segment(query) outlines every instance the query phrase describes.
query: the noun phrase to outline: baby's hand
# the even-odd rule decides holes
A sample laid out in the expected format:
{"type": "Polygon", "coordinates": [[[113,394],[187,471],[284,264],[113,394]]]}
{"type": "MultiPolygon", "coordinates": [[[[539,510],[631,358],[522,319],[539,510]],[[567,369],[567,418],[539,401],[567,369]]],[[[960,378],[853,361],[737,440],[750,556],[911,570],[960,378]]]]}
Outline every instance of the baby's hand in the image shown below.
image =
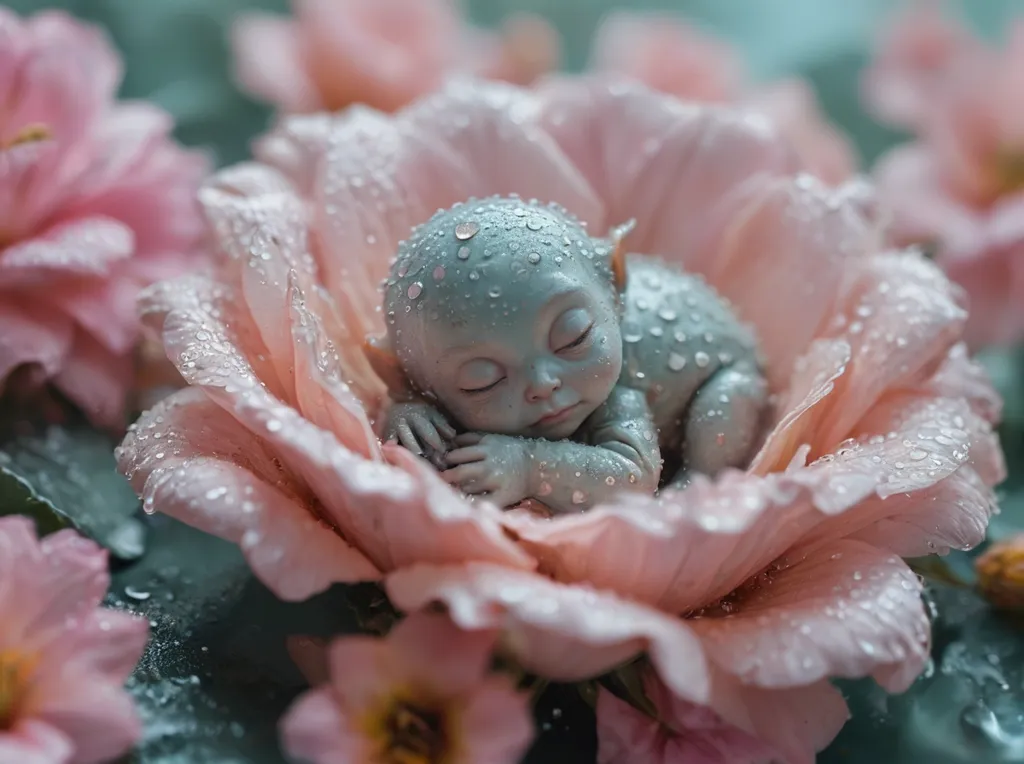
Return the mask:
{"type": "Polygon", "coordinates": [[[419,455],[423,455],[427,451],[427,455],[444,453],[447,449],[447,443],[455,437],[455,431],[440,412],[428,404],[421,402],[395,403],[388,412],[384,441],[397,440],[402,446],[419,455]]]}
{"type": "Polygon", "coordinates": [[[529,482],[530,458],[526,442],[521,438],[492,434],[468,433],[457,437],[454,442],[457,448],[446,455],[445,460],[452,468],[441,474],[445,480],[467,494],[478,495],[491,501],[501,507],[510,507],[529,497],[529,482]]]}

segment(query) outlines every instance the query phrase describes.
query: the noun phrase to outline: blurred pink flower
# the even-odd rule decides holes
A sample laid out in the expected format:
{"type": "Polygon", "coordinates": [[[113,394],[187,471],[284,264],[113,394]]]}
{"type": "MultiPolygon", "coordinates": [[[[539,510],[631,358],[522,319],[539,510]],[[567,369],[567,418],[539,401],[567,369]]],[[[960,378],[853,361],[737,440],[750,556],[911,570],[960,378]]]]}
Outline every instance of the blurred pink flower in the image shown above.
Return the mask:
{"type": "Polygon", "coordinates": [[[928,109],[915,126],[915,141],[895,148],[881,159],[875,170],[881,198],[893,212],[892,237],[900,243],[921,243],[934,247],[938,263],[968,292],[971,315],[967,337],[973,345],[1010,344],[1024,339],[1024,192],[1024,115],[1019,106],[1019,94],[1024,86],[1024,23],[1016,24],[1004,49],[989,49],[963,59],[945,75],[942,84],[928,91],[928,109]]]}
{"type": "Polygon", "coordinates": [[[122,688],[145,648],[148,632],[147,621],[100,607],[109,585],[106,552],[72,531],[61,531],[37,541],[31,519],[17,516],[0,517],[0,762],[43,764],[89,764],[110,760],[128,751],[142,732],[129,694],[122,688]]]}
{"type": "Polygon", "coordinates": [[[732,103],[744,106],[769,118],[800,154],[806,170],[830,184],[839,184],[857,172],[857,159],[849,140],[821,114],[813,89],[807,82],[794,78],[762,86],[751,85],[739,53],[727,43],[687,23],[677,15],[666,13],[615,11],[606,16],[595,35],[590,65],[593,70],[638,80],[652,89],[683,99],[707,103],[732,103]]]}
{"type": "Polygon", "coordinates": [[[291,755],[314,764],[346,764],[350,762],[419,761],[452,764],[516,764],[534,736],[526,695],[517,693],[508,678],[487,674],[498,632],[464,632],[453,626],[445,616],[420,612],[403,619],[384,640],[359,636],[338,638],[329,649],[330,682],[300,696],[281,723],[284,748],[291,755]]]}
{"type": "Polygon", "coordinates": [[[938,269],[916,253],[888,250],[869,215],[871,191],[860,184],[831,189],[801,171],[800,159],[767,123],[735,109],[681,102],[631,82],[566,78],[529,90],[482,82],[454,84],[392,116],[363,108],[287,120],[256,146],[260,161],[219,172],[200,194],[222,250],[218,272],[154,286],[144,297],[144,316],[190,385],[145,415],[124,440],[117,459],[146,505],[240,544],[256,574],[283,598],[302,599],[336,582],[383,577],[393,602],[407,612],[440,601],[462,629],[503,630],[505,644],[527,669],[556,680],[575,681],[602,673],[646,650],[666,687],[680,700],[704,707],[798,763],[809,761],[846,714],[827,678],[872,676],[893,692],[907,688],[927,658],[928,628],[916,578],[899,558],[974,546],[982,539],[1004,466],[993,427],[1002,403],[959,342],[966,316],[959,294],[938,269]],[[362,352],[363,340],[384,330],[377,289],[400,240],[439,208],[496,193],[559,202],[598,232],[635,217],[630,247],[703,275],[757,331],[777,402],[773,426],[751,467],[651,498],[629,495],[583,514],[544,519],[465,500],[409,451],[381,446],[372,426],[388,399],[362,352]]]}
{"type": "Polygon", "coordinates": [[[499,35],[469,26],[463,19],[455,0],[293,0],[295,19],[262,13],[245,14],[235,25],[232,36],[237,79],[247,91],[286,112],[334,111],[357,103],[392,112],[440,86],[452,74],[466,74],[526,84],[558,65],[561,41],[553,27],[537,15],[521,14],[507,18],[499,35]]]}
{"type": "Polygon", "coordinates": [[[943,0],[910,0],[882,31],[871,64],[864,73],[862,89],[864,103],[877,119],[895,126],[911,128],[919,125],[929,109],[932,100],[957,68],[982,53],[983,45],[962,23],[958,23],[946,15],[943,0]]]}
{"type": "Polygon", "coordinates": [[[31,390],[48,379],[100,425],[123,427],[124,400],[132,382],[132,350],[139,335],[135,304],[140,286],[177,274],[195,261],[204,227],[193,197],[206,167],[204,159],[177,146],[169,137],[171,117],[144,103],[117,103],[113,100],[122,73],[117,55],[100,31],[58,12],[45,12],[23,19],[0,8],[0,95],[6,104],[6,116],[0,130],[0,195],[0,389],[31,390]]]}
{"type": "MultiPolygon", "coordinates": [[[[670,693],[651,671],[643,673],[643,688],[659,717],[657,721],[606,690],[600,690],[597,702],[597,727],[599,746],[597,764],[634,764],[641,761],[645,764],[764,764],[785,759],[780,752],[742,730],[727,724],[710,709],[681,701],[670,693]]],[[[811,727],[811,734],[819,736],[814,748],[823,748],[834,736],[845,719],[841,699],[831,695],[832,706],[806,706],[801,709],[811,727]]],[[[786,715],[789,710],[785,705],[776,709],[780,715],[786,715]]],[[[776,703],[782,702],[776,694],[772,700],[776,703]]],[[[792,698],[799,701],[799,696],[794,693],[792,698]]]]}

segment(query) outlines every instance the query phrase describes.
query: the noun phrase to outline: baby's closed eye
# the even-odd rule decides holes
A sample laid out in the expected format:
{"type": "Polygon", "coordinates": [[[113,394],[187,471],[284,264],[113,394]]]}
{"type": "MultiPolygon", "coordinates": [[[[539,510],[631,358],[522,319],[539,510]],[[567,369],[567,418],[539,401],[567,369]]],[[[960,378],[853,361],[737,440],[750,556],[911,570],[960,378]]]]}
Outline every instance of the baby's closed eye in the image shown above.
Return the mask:
{"type": "Polygon", "coordinates": [[[460,368],[457,383],[461,392],[469,394],[483,393],[495,389],[505,378],[505,372],[498,364],[487,359],[475,359],[466,363],[460,368]]]}
{"type": "Polygon", "coordinates": [[[585,345],[592,335],[594,326],[594,321],[588,311],[582,308],[573,308],[561,314],[552,325],[549,336],[549,342],[552,349],[556,352],[568,351],[585,345]]]}

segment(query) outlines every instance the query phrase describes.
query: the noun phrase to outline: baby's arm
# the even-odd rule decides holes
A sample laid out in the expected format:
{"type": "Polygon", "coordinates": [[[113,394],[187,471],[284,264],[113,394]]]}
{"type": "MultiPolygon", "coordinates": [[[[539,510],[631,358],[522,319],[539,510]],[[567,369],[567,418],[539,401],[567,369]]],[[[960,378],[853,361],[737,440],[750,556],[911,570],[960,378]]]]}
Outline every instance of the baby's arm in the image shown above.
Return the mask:
{"type": "Polygon", "coordinates": [[[661,468],[661,455],[651,413],[642,392],[618,385],[604,404],[592,416],[586,425],[586,442],[531,440],[531,495],[557,512],[582,511],[602,502],[625,489],[654,494],[658,485],[661,468]]]}
{"type": "Polygon", "coordinates": [[[446,479],[468,493],[485,496],[501,506],[511,506],[527,498],[535,498],[557,512],[582,511],[624,490],[634,490],[653,494],[657,488],[661,467],[660,450],[650,411],[642,393],[619,385],[586,423],[585,442],[527,439],[501,435],[470,433],[456,438],[458,448],[447,455],[446,460],[452,468],[445,473],[446,479]]]}
{"type": "Polygon", "coordinates": [[[383,434],[384,441],[396,441],[409,450],[428,459],[441,469],[443,465],[443,455],[447,450],[447,445],[455,436],[455,430],[435,407],[421,400],[394,403],[389,409],[383,434]]]}

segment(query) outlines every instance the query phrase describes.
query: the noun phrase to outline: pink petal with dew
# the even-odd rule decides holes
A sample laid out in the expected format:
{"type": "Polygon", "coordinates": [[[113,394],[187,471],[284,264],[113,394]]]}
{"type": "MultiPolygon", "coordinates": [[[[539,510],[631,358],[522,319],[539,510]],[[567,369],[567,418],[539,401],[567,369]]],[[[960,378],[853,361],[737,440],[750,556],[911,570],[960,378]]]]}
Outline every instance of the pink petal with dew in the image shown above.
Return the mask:
{"type": "Polygon", "coordinates": [[[807,174],[795,178],[763,178],[761,183],[749,183],[744,194],[733,194],[732,203],[721,206],[722,229],[710,230],[695,260],[704,263],[705,277],[734,305],[738,314],[756,328],[772,388],[781,389],[790,378],[795,360],[831,316],[843,282],[855,262],[866,257],[878,243],[874,230],[853,205],[839,203],[839,192],[828,189],[807,174]],[[793,273],[802,273],[801,279],[793,279],[793,273]]]}
{"type": "Polygon", "coordinates": [[[335,583],[375,579],[379,575],[374,565],[315,515],[315,502],[275,462],[273,452],[199,391],[191,388],[174,394],[143,415],[118,450],[119,467],[126,473],[148,508],[155,507],[179,520],[240,545],[256,576],[285,600],[303,600],[335,583]]]}
{"type": "Polygon", "coordinates": [[[58,637],[47,644],[47,660],[58,666],[77,666],[82,670],[97,671],[112,682],[124,683],[135,669],[148,641],[148,624],[145,619],[123,612],[103,608],[99,608],[81,620],[73,633],[58,637]]]}
{"type": "Polygon", "coordinates": [[[831,677],[860,677],[870,674],[891,692],[903,692],[919,674],[928,658],[929,626],[920,597],[921,583],[900,558],[859,541],[846,540],[803,556],[797,551],[780,562],[781,567],[737,592],[737,599],[721,613],[695,618],[689,622],[711,660],[744,683],[769,688],[787,688],[807,685],[831,677]]]}
{"type": "Polygon", "coordinates": [[[535,105],[525,91],[496,84],[471,81],[453,83],[440,92],[418,101],[391,121],[366,110],[356,110],[334,133],[325,160],[317,207],[323,217],[316,223],[323,236],[322,273],[327,288],[340,300],[346,320],[365,334],[384,332],[376,286],[386,274],[399,242],[407,237],[413,227],[426,222],[435,211],[469,199],[502,194],[558,202],[599,230],[604,220],[602,207],[591,189],[549,135],[525,118],[535,105]]]}
{"type": "Polygon", "coordinates": [[[127,355],[138,341],[140,327],[136,308],[140,285],[126,273],[126,269],[122,267],[119,272],[103,280],[84,280],[73,282],[62,288],[54,284],[51,298],[97,343],[112,355],[127,355]]]}
{"type": "MultiPolygon", "coordinates": [[[[923,399],[886,423],[885,436],[865,436],[861,443],[847,443],[840,452],[806,468],[801,451],[786,472],[760,476],[729,471],[712,481],[700,477],[683,492],[667,492],[657,499],[634,499],[595,508],[588,513],[550,521],[519,514],[508,515],[505,522],[520,544],[539,560],[540,569],[564,582],[585,582],[678,614],[702,607],[726,595],[803,538],[839,538],[862,529],[899,508],[909,511],[910,504],[873,505],[872,499],[923,491],[948,478],[967,461],[971,432],[956,427],[957,418],[970,414],[965,402],[923,399]]],[[[936,513],[927,539],[935,543],[962,540],[965,528],[984,523],[991,507],[985,504],[946,504],[944,513],[936,513]],[[960,514],[970,509],[970,520],[960,514]]]]}
{"type": "Polygon", "coordinates": [[[134,238],[131,230],[115,220],[99,218],[74,221],[56,226],[39,237],[15,244],[0,252],[0,274],[5,288],[53,287],[55,281],[68,276],[73,278],[109,276],[115,264],[129,257],[133,253],[134,238]]]}
{"type": "Polygon", "coordinates": [[[31,37],[26,32],[22,18],[13,11],[3,8],[0,12],[0,100],[6,103],[10,101],[18,85],[19,67],[30,51],[31,37]]]}
{"type": "Polygon", "coordinates": [[[982,364],[972,359],[965,344],[961,342],[952,348],[943,363],[932,377],[921,386],[920,393],[937,397],[962,398],[967,401],[973,412],[992,425],[998,424],[1002,416],[1003,402],[982,364]]]}
{"type": "Polygon", "coordinates": [[[605,203],[604,216],[584,217],[594,235],[604,234],[603,227],[637,219],[637,227],[625,242],[630,251],[664,256],[689,270],[704,274],[712,264],[695,254],[717,207],[751,180],[763,175],[785,175],[797,170],[796,157],[764,117],[724,108],[689,104],[653,92],[636,83],[605,77],[554,79],[539,88],[539,120],[605,203]]]}
{"type": "Polygon", "coordinates": [[[18,299],[5,298],[0,304],[0,391],[9,375],[21,365],[31,364],[40,366],[45,376],[50,377],[58,372],[70,348],[74,330],[71,320],[46,305],[30,305],[18,299]]]}
{"type": "Polygon", "coordinates": [[[61,370],[53,379],[54,384],[96,424],[120,430],[124,427],[125,406],[133,378],[133,363],[130,355],[116,356],[79,328],[75,333],[71,350],[63,362],[61,370]]]}
{"type": "Polygon", "coordinates": [[[0,217],[0,230],[4,231],[5,239],[16,239],[31,234],[53,208],[59,205],[62,193],[66,193],[66,188],[57,184],[47,185],[44,180],[53,170],[49,165],[59,160],[57,145],[52,139],[18,144],[3,149],[0,153],[0,217]]]}
{"type": "Polygon", "coordinates": [[[821,112],[812,86],[802,79],[788,79],[760,89],[742,102],[768,116],[783,136],[792,143],[800,157],[806,171],[831,186],[838,185],[852,177],[857,169],[858,163],[855,151],[848,137],[836,127],[830,124],[821,112]]]}
{"type": "Polygon", "coordinates": [[[312,198],[315,193],[319,170],[331,138],[332,131],[347,120],[347,115],[363,107],[354,106],[340,115],[321,113],[283,118],[267,133],[255,140],[252,151],[257,160],[275,169],[287,177],[303,197],[312,198]]]}
{"type": "Polygon", "coordinates": [[[19,719],[0,739],[0,762],[15,764],[63,764],[71,759],[74,753],[74,748],[71,740],[59,730],[48,724],[34,719],[19,719]]]}
{"type": "Polygon", "coordinates": [[[397,570],[386,578],[386,589],[394,605],[407,612],[435,603],[442,603],[457,626],[469,630],[502,630],[504,647],[513,653],[525,669],[557,681],[577,681],[603,673],[647,650],[664,681],[680,696],[698,703],[707,703],[712,693],[711,679],[697,641],[684,622],[653,609],[585,586],[566,586],[527,572],[481,563],[470,563],[456,567],[418,566],[397,570]]]}
{"type": "Polygon", "coordinates": [[[701,607],[730,592],[795,543],[805,533],[823,519],[814,509],[809,493],[792,480],[780,475],[762,478],[729,471],[713,482],[700,475],[684,492],[666,492],[660,499],[637,497],[594,508],[590,512],[548,521],[524,515],[510,516],[505,523],[523,547],[538,559],[542,571],[565,583],[584,583],[644,602],[675,615],[701,607]]]}
{"type": "Polygon", "coordinates": [[[665,13],[613,11],[604,18],[594,37],[590,68],[630,77],[657,91],[685,100],[705,102],[729,102],[740,95],[745,77],[744,67],[737,52],[725,43],[685,23],[681,17],[665,13]]]}
{"type": "Polygon", "coordinates": [[[332,688],[322,687],[303,694],[288,710],[282,718],[280,724],[282,747],[290,756],[317,764],[365,760],[370,752],[357,731],[353,729],[348,717],[339,706],[332,688]]]}
{"type": "Polygon", "coordinates": [[[241,15],[231,28],[230,40],[234,63],[234,76],[244,90],[261,99],[275,104],[281,109],[288,112],[316,111],[322,104],[316,85],[305,68],[302,47],[303,41],[299,26],[295,21],[268,14],[252,13],[241,15]]]}
{"type": "Polygon", "coordinates": [[[887,390],[912,385],[930,377],[962,334],[967,314],[961,304],[962,294],[935,265],[914,253],[875,255],[860,262],[852,275],[850,288],[828,333],[849,343],[852,353],[846,372],[836,382],[836,401],[819,423],[811,445],[816,455],[832,449],[850,434],[852,428],[887,390]]]}
{"type": "Polygon", "coordinates": [[[302,479],[319,501],[325,518],[339,527],[344,536],[383,570],[417,562],[444,562],[467,559],[489,560],[520,567],[533,564],[501,531],[497,508],[476,507],[452,491],[432,469],[416,473],[367,460],[344,444],[358,447],[366,428],[336,433],[321,429],[267,391],[222,317],[213,314],[200,281],[190,290],[180,286],[158,290],[146,312],[157,327],[163,312],[163,342],[170,358],[179,360],[179,370],[187,382],[200,388],[253,434],[269,443],[292,473],[302,479]],[[375,513],[367,513],[364,506],[374,506],[375,513]]]}

